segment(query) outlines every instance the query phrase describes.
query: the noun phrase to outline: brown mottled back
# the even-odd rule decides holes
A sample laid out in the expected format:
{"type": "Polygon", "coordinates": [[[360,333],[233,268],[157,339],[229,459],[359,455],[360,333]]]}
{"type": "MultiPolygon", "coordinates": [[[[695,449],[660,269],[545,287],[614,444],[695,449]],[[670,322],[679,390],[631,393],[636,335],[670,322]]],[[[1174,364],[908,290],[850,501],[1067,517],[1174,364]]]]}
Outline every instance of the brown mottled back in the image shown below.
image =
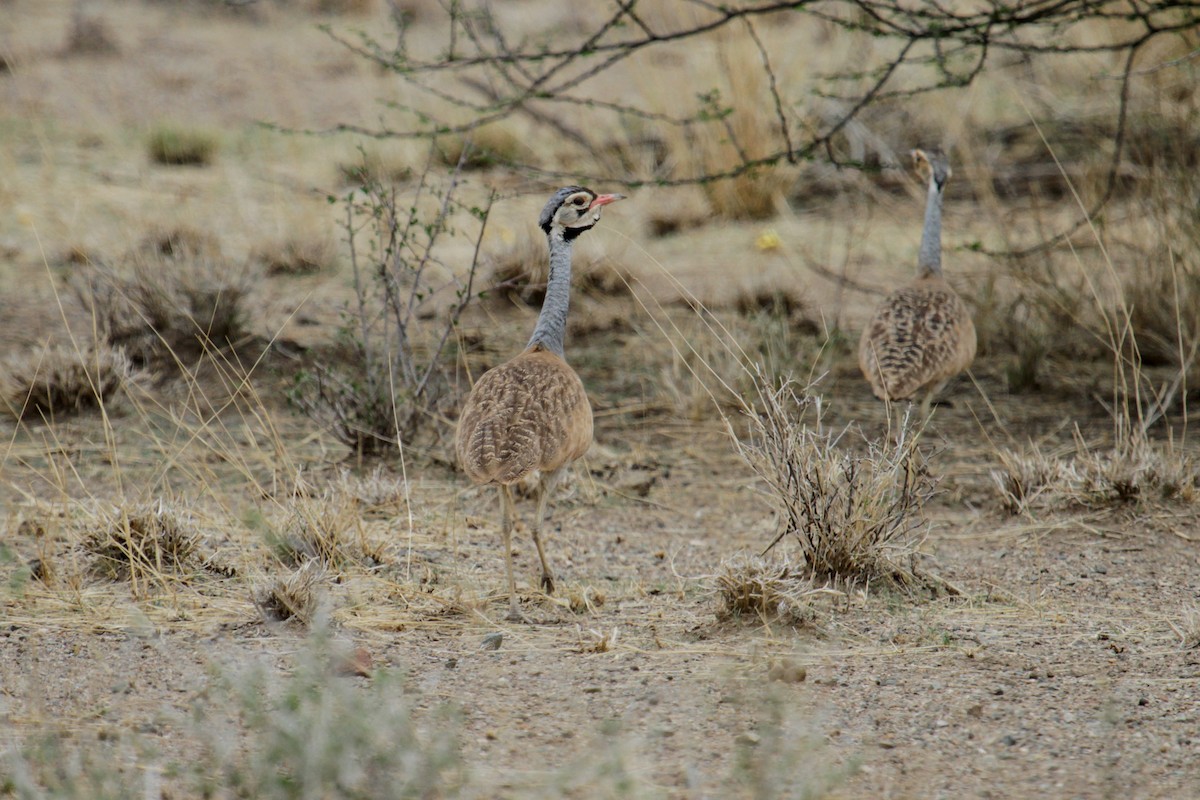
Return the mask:
{"type": "Polygon", "coordinates": [[[875,311],[860,340],[859,359],[862,372],[868,379],[876,396],[886,401],[906,400],[935,391],[947,381],[970,366],[976,351],[976,333],[968,308],[941,276],[926,275],[888,296],[875,311]]]}
{"type": "Polygon", "coordinates": [[[462,410],[456,436],[456,448],[460,465],[475,484],[512,484],[535,470],[550,472],[581,457],[591,444],[593,429],[592,410],[580,378],[559,356],[535,346],[511,360],[486,372],[475,385],[462,410]]]}

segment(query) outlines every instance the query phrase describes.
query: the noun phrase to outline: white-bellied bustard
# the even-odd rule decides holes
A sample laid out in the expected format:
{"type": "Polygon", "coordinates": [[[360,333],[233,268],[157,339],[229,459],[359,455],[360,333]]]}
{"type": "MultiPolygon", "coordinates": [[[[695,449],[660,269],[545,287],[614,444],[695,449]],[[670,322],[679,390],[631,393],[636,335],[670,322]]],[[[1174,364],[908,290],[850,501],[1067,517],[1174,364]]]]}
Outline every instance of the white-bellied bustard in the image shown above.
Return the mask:
{"type": "Polygon", "coordinates": [[[461,467],[476,485],[496,484],[501,501],[501,522],[510,604],[509,619],[520,619],[512,561],[511,536],[516,514],[512,485],[535,471],[541,471],[536,514],[531,530],[542,568],[542,585],[547,593],[553,593],[554,581],[540,537],[548,500],[564,470],[586,452],[593,438],[592,410],[580,378],[565,361],[563,346],[570,292],[572,249],[574,240],[597,223],[603,206],[623,197],[615,194],[598,194],[584,187],[570,186],[557,190],[543,209],[538,222],[549,242],[549,275],[545,299],[531,339],[523,353],[483,374],[474,386],[462,409],[456,436],[456,451],[461,467]]]}
{"type": "Polygon", "coordinates": [[[928,185],[924,224],[918,259],[917,277],[910,284],[890,294],[875,310],[860,339],[859,363],[876,396],[889,404],[920,399],[922,416],[927,418],[933,397],[949,380],[969,367],[976,353],[976,332],[968,309],[960,297],[944,280],[941,264],[941,218],[943,189],[952,172],[942,152],[918,150],[911,151],[915,168],[928,185]]]}

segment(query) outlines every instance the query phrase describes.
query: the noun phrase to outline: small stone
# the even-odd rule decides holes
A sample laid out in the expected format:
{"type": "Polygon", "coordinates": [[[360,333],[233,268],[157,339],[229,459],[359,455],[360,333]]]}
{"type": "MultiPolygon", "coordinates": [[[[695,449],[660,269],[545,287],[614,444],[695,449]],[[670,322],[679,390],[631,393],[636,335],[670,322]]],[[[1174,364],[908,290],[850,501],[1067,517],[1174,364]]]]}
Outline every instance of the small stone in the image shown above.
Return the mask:
{"type": "Polygon", "coordinates": [[[768,670],[768,679],[771,681],[777,681],[787,683],[797,683],[804,682],[808,676],[805,667],[797,664],[788,659],[783,660],[773,663],[768,670]]]}
{"type": "Polygon", "coordinates": [[[337,674],[347,676],[370,677],[373,665],[373,658],[367,649],[363,647],[358,647],[350,654],[339,659],[336,668],[337,674]]]}

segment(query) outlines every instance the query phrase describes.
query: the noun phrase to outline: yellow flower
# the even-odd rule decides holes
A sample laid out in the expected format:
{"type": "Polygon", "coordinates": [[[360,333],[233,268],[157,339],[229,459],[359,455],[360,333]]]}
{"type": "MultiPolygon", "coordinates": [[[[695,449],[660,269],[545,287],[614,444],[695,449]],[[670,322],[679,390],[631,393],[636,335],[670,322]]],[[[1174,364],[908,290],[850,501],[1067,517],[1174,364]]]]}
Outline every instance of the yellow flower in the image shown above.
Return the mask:
{"type": "Polygon", "coordinates": [[[771,251],[779,249],[782,245],[782,241],[778,233],[773,229],[767,229],[758,236],[755,241],[755,246],[762,251],[771,251]]]}

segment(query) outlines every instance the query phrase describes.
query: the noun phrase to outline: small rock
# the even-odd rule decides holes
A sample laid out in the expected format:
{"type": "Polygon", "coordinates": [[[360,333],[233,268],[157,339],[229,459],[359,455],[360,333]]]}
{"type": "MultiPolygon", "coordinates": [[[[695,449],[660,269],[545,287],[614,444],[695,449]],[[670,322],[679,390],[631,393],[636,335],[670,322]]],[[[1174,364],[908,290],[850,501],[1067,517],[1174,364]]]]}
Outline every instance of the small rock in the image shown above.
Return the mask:
{"type": "Polygon", "coordinates": [[[789,659],[784,659],[772,664],[768,671],[768,679],[772,681],[778,681],[786,683],[798,683],[806,681],[807,673],[805,667],[794,663],[789,659]]]}
{"type": "Polygon", "coordinates": [[[358,647],[351,653],[340,655],[336,660],[333,666],[335,674],[342,676],[349,676],[370,677],[373,664],[372,656],[366,648],[358,647]]]}

